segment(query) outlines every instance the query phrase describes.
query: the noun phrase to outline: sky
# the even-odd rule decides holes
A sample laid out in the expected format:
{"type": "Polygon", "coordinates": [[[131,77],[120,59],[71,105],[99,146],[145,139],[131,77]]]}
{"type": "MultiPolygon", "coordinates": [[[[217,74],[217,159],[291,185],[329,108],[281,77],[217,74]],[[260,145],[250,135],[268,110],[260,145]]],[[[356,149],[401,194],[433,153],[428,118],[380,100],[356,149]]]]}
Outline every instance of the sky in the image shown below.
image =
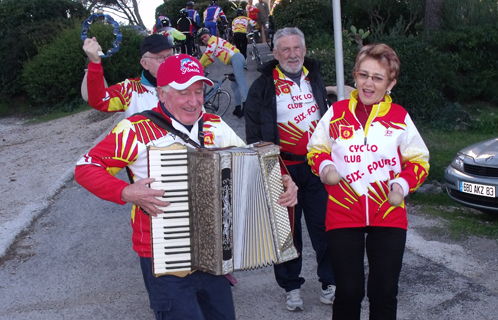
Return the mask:
{"type": "Polygon", "coordinates": [[[142,19],[147,29],[152,29],[154,25],[155,21],[155,9],[160,5],[164,3],[164,1],[162,0],[138,0],[139,11],[142,19]]]}

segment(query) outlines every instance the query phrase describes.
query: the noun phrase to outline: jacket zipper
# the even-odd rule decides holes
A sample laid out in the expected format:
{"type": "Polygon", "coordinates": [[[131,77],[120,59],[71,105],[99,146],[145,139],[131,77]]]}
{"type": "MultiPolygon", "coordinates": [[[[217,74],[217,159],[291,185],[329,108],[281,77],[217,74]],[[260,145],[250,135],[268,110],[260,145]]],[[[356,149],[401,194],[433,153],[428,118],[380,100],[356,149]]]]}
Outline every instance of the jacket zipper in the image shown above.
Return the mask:
{"type": "MultiPolygon", "coordinates": [[[[365,200],[366,204],[366,226],[369,226],[369,218],[368,211],[369,213],[368,198],[368,188],[367,188],[365,200]]],[[[367,144],[367,138],[365,135],[364,141],[364,145],[366,148],[367,144]]],[[[365,154],[367,154],[366,152],[365,154]]]]}

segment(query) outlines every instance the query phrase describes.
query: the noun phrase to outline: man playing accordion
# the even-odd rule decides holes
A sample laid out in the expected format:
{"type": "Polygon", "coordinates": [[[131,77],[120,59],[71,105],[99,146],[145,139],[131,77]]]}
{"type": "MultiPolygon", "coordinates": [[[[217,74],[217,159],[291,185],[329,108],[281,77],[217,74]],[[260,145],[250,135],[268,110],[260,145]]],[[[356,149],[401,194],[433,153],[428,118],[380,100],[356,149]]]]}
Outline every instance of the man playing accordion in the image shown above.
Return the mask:
{"type": "MultiPolygon", "coordinates": [[[[155,216],[161,212],[158,206],[168,206],[169,203],[156,199],[163,195],[164,191],[151,189],[147,186],[155,180],[147,176],[147,146],[165,147],[174,143],[189,144],[181,138],[153,122],[143,114],[135,114],[119,123],[105,138],[78,161],[75,171],[75,180],[85,188],[102,199],[121,204],[132,203],[131,222],[133,230],[133,249],[138,253],[145,285],[149,295],[150,305],[157,319],[236,319],[229,279],[224,276],[216,276],[200,271],[192,272],[183,277],[168,274],[157,278],[152,274],[151,257],[150,215],[155,216]],[[130,184],[115,177],[116,173],[125,167],[129,167],[134,183],[130,184]]],[[[243,146],[244,142],[234,132],[219,116],[203,113],[202,108],[204,83],[212,85],[211,81],[203,76],[204,72],[198,60],[185,54],[168,57],[159,67],[157,77],[157,90],[160,100],[156,108],[151,110],[165,119],[172,127],[188,136],[191,140],[209,147],[243,146]]],[[[288,175],[282,177],[285,191],[276,202],[283,206],[292,206],[297,203],[297,188],[288,175]]]]}

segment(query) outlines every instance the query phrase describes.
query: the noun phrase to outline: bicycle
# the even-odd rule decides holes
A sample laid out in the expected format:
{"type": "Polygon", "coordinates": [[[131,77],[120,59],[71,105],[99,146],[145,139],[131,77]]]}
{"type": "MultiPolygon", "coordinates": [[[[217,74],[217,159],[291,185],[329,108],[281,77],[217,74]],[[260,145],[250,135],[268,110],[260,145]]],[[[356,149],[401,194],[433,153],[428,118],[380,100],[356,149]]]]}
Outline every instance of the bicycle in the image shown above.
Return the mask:
{"type": "Polygon", "coordinates": [[[252,32],[247,34],[247,37],[250,41],[252,46],[251,57],[252,55],[252,60],[255,60],[258,68],[262,66],[263,64],[261,57],[259,53],[255,39],[254,40],[255,33],[258,33],[257,29],[252,32]]]}
{"type": "MultiPolygon", "coordinates": [[[[204,100],[203,104],[206,112],[218,115],[219,117],[223,116],[228,109],[230,105],[231,101],[231,96],[229,92],[225,90],[221,89],[221,85],[228,79],[231,81],[235,81],[235,77],[233,73],[229,74],[224,74],[224,78],[217,81],[210,79],[217,84],[213,87],[206,93],[206,85],[204,88],[204,100]]],[[[205,72],[206,77],[210,72],[205,72]]]]}
{"type": "Polygon", "coordinates": [[[229,31],[230,29],[228,21],[226,22],[222,20],[222,21],[217,24],[217,26],[218,36],[223,39],[227,41],[229,41],[229,31]]]}
{"type": "Polygon", "coordinates": [[[203,54],[203,52],[201,50],[200,46],[198,42],[197,37],[195,37],[193,43],[193,45],[192,56],[200,60],[203,54]]]}
{"type": "Polygon", "coordinates": [[[185,40],[178,40],[174,39],[174,45],[175,45],[173,49],[174,50],[174,54],[179,54],[181,53],[181,49],[183,46],[185,42],[185,40]]]}

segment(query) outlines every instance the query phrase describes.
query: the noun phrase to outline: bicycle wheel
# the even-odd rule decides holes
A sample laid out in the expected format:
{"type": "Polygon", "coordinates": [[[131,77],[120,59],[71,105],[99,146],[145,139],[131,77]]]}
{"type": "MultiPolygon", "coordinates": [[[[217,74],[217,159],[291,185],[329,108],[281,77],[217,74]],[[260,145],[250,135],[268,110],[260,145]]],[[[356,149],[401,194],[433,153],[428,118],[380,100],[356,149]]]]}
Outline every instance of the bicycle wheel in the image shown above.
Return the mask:
{"type": "Polygon", "coordinates": [[[262,66],[263,64],[262,60],[256,45],[255,44],[253,48],[254,50],[254,55],[257,65],[258,68],[262,66]]]}
{"type": "Polygon", "coordinates": [[[200,46],[196,43],[194,46],[194,50],[192,55],[199,60],[200,60],[203,54],[203,53],[200,48],[200,46]]]}
{"type": "Polygon", "coordinates": [[[219,90],[210,97],[204,101],[204,106],[207,112],[210,113],[215,114],[219,116],[223,116],[228,109],[231,101],[231,97],[230,93],[224,90],[219,90]]]}

